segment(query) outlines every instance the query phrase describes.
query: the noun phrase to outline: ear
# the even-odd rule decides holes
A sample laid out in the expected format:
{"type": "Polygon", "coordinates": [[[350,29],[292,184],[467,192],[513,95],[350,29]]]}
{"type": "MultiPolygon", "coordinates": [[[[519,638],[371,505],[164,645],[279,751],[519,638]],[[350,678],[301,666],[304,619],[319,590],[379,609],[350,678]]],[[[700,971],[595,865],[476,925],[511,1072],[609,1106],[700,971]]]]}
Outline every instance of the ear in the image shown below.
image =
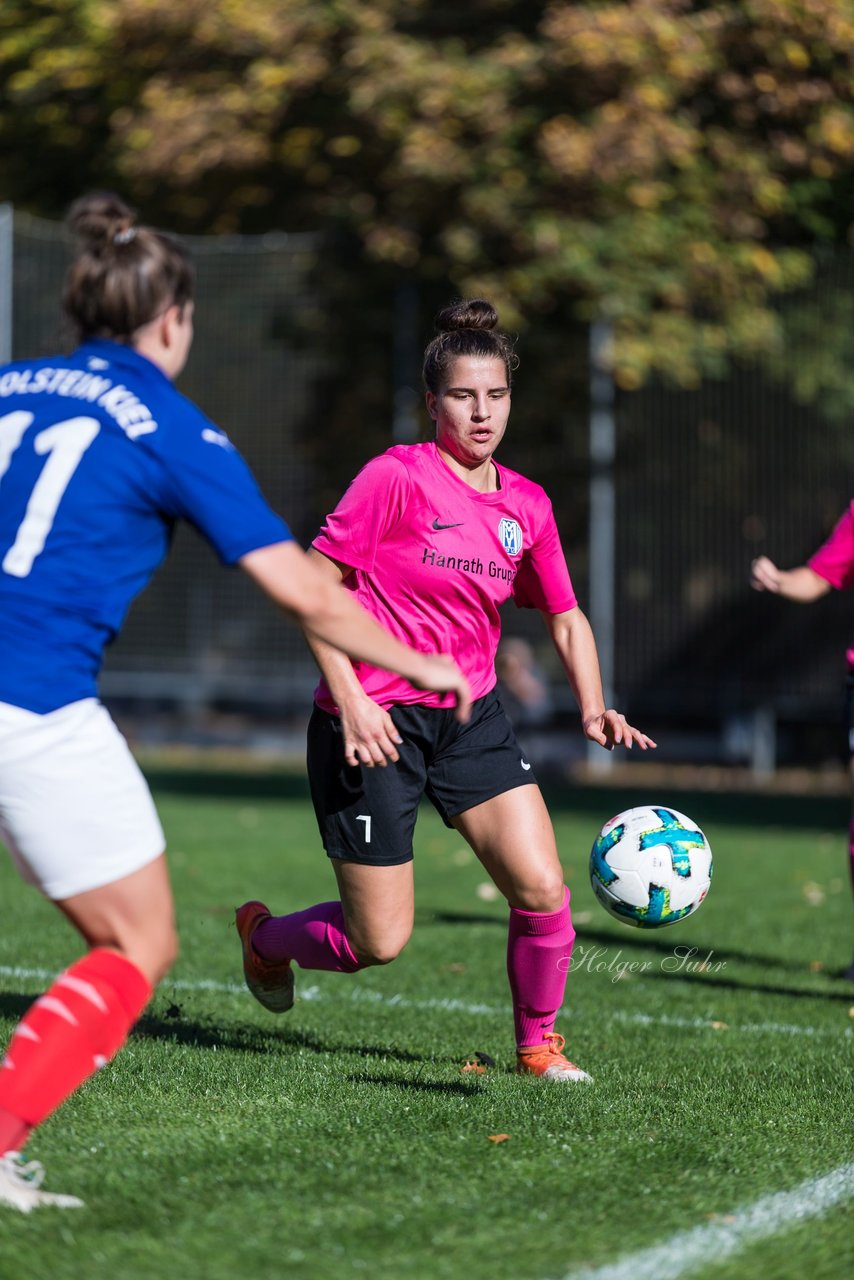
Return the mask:
{"type": "Polygon", "coordinates": [[[175,327],[180,318],[179,314],[180,310],[175,304],[169,306],[160,318],[159,327],[159,335],[162,345],[167,349],[171,348],[175,339],[175,327]]]}
{"type": "Polygon", "coordinates": [[[425,402],[429,416],[436,422],[438,418],[437,399],[436,394],[429,390],[425,394],[425,402]]]}

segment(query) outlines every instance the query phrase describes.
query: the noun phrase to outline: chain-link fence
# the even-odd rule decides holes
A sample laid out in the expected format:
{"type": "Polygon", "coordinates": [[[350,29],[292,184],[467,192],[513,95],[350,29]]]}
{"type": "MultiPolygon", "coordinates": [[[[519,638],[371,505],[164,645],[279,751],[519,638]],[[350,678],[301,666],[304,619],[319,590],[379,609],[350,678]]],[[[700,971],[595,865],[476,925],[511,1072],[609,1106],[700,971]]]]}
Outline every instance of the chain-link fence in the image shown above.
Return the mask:
{"type": "MultiPolygon", "coordinates": [[[[299,309],[313,305],[308,280],[321,241],[312,235],[278,235],[259,237],[187,237],[197,270],[196,333],[191,360],[178,386],[226,430],[252,466],[269,501],[301,535],[316,524],[318,514],[313,505],[314,480],[300,444],[311,429],[312,399],[319,357],[290,336],[300,331],[294,319],[299,309]]],[[[148,590],[135,602],[121,636],[108,653],[101,687],[107,697],[203,708],[222,698],[234,704],[286,707],[309,702],[316,672],[302,639],[238,570],[223,571],[205,542],[188,527],[179,527],[171,554],[148,590]]],[[[16,213],[13,236],[13,357],[34,356],[69,347],[69,336],[61,327],[58,301],[69,256],[69,239],[55,223],[16,213]]]]}
{"type": "MultiPolygon", "coordinates": [[[[654,386],[615,400],[613,685],[620,702],[654,731],[656,720],[728,733],[737,756],[739,727],[758,711],[766,724],[780,718],[794,725],[832,724],[838,712],[851,617],[851,599],[836,593],[808,609],[751,592],[746,582],[751,558],[764,550],[783,566],[799,563],[820,543],[851,498],[854,451],[847,422],[799,402],[769,376],[748,367],[690,393],[654,386]]],[[[320,237],[283,235],[188,239],[199,273],[196,340],[181,388],[227,430],[255,470],[268,497],[305,543],[317,526],[329,481],[318,445],[318,379],[335,364],[336,354],[305,338],[301,312],[318,308],[311,284],[312,267],[323,248],[320,237]]],[[[257,710],[306,711],[316,674],[301,638],[237,571],[223,572],[195,533],[181,529],[169,561],[137,603],[106,664],[103,687],[106,697],[202,708],[221,702],[257,710]]],[[[54,223],[18,214],[13,233],[12,355],[41,355],[69,344],[59,327],[58,298],[69,249],[63,231],[54,223]]],[[[829,286],[817,287],[801,301],[801,333],[819,325],[835,297],[854,286],[854,257],[833,261],[829,286]]],[[[506,630],[527,635],[557,686],[560,676],[538,623],[510,608],[506,630]]],[[[531,477],[551,488],[567,471],[566,442],[555,438],[553,456],[539,450],[531,477]]],[[[569,560],[583,604],[589,597],[587,547],[578,545],[576,513],[569,560]]],[[[587,502],[588,478],[576,458],[570,468],[575,512],[587,502]]],[[[392,440],[393,396],[389,387],[389,444],[392,440]]],[[[505,461],[515,465],[511,441],[505,461]]]]}

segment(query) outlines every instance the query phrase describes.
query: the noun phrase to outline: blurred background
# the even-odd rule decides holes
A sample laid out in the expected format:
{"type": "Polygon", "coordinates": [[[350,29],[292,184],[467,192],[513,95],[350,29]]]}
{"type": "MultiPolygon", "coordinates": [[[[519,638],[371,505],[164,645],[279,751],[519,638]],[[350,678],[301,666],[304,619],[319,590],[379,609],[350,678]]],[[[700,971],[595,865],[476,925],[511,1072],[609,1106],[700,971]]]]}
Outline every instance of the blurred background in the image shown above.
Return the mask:
{"type": "MultiPolygon", "coordinates": [[[[350,0],[3,0],[0,28],[0,360],[68,348],[57,303],[69,249],[61,218],[72,199],[93,187],[119,190],[149,222],[187,236],[198,266],[197,339],[181,388],[229,432],[304,545],[361,464],[392,443],[427,438],[419,362],[437,308],[455,296],[488,296],[519,343],[514,408],[500,460],[545,485],[552,498],[577,593],[597,632],[606,684],[615,703],[660,743],[659,761],[747,769],[760,779],[787,765],[843,773],[842,688],[854,601],[838,592],[807,608],[750,591],[749,562],[763,552],[785,567],[804,562],[845,510],[854,490],[854,243],[852,229],[854,8],[848,0],[755,0],[710,4],[673,0],[535,4],[504,0],[350,0]]],[[[104,669],[103,696],[137,743],[199,743],[300,752],[316,673],[303,641],[236,572],[224,573],[192,530],[180,529],[170,561],[137,604],[104,669]]],[[[572,701],[539,618],[509,607],[500,667],[507,698],[538,764],[560,771],[586,759],[572,701]]]]}

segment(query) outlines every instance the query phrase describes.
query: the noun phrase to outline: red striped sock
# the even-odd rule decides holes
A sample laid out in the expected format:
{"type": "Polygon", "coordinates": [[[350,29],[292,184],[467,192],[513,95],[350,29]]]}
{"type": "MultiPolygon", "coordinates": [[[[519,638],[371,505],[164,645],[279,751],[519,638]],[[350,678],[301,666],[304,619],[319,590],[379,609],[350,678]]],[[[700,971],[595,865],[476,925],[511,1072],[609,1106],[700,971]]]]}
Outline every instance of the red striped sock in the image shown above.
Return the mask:
{"type": "Polygon", "coordinates": [[[11,1151],[21,1151],[25,1145],[31,1132],[31,1126],[27,1124],[11,1113],[0,1108],[0,1157],[11,1151]]]}
{"type": "Polygon", "coordinates": [[[17,1117],[23,1126],[37,1126],[100,1067],[116,1054],[151,996],[151,985],[138,968],[123,956],[108,949],[95,949],[75,963],[33,1004],[15,1030],[0,1068],[0,1117],[17,1117]]]}

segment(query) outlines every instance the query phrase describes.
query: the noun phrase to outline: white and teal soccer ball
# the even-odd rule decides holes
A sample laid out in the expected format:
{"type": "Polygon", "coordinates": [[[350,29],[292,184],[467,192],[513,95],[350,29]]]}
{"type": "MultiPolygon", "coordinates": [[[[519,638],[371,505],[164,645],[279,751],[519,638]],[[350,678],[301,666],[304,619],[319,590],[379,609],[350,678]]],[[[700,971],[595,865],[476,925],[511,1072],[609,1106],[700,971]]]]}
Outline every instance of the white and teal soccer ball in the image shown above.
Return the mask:
{"type": "Polygon", "coordinates": [[[692,820],[669,806],[647,805],[624,811],[608,821],[597,836],[590,853],[590,877],[594,894],[609,913],[626,924],[643,928],[652,928],[672,924],[694,913],[708,894],[712,872],[712,853],[706,837],[692,820]]]}

